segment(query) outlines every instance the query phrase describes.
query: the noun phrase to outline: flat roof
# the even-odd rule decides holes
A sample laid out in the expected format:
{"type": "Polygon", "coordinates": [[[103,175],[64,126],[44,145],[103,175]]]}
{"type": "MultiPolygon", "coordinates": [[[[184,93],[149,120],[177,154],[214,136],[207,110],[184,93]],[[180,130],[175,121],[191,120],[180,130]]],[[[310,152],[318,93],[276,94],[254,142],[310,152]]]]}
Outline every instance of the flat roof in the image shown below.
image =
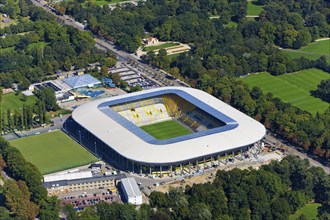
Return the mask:
{"type": "Polygon", "coordinates": [[[121,174],[117,175],[105,176],[91,177],[79,179],[74,179],[70,180],[70,179],[61,180],[57,180],[49,182],[45,182],[43,183],[44,187],[49,188],[53,187],[54,185],[57,186],[65,186],[75,184],[80,184],[94,182],[104,181],[121,179],[127,177],[123,174],[121,174]]]}
{"type": "Polygon", "coordinates": [[[81,179],[94,177],[93,176],[91,171],[79,171],[81,172],[66,173],[62,174],[48,175],[44,176],[44,182],[51,182],[65,180],[81,179]]]}
{"type": "Polygon", "coordinates": [[[172,164],[222,152],[236,149],[253,144],[263,138],[266,133],[265,127],[260,123],[248,116],[216,98],[203,91],[191,88],[179,87],[163,87],[124,95],[107,98],[91,102],[83,105],[74,110],[71,117],[79,124],[121,155],[131,160],[142,163],[153,164],[172,164]],[[150,98],[158,95],[173,93],[178,95],[205,111],[224,122],[225,126],[194,133],[162,141],[156,139],[132,123],[110,108],[109,106],[150,97],[150,98]]]}
{"type": "Polygon", "coordinates": [[[125,190],[128,197],[137,197],[142,196],[142,195],[134,178],[132,177],[128,177],[130,178],[125,178],[121,179],[122,184],[125,190]]]}

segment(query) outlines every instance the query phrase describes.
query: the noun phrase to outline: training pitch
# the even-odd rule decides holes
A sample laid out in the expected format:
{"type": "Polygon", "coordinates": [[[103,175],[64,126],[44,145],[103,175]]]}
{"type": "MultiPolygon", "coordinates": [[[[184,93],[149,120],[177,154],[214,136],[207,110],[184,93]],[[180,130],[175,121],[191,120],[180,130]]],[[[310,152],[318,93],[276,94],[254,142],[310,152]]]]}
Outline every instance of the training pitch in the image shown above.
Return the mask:
{"type": "Polygon", "coordinates": [[[322,80],[329,79],[330,75],[323,71],[316,69],[308,69],[289,74],[285,74],[278,76],[273,76],[268,73],[261,73],[248,76],[242,79],[242,80],[248,84],[250,88],[255,86],[260,87],[265,94],[271,92],[274,96],[279,98],[283,101],[291,104],[297,107],[307,111],[315,115],[317,111],[323,113],[329,106],[329,104],[321,100],[310,95],[310,90],[315,90],[320,82],[322,80]]]}
{"type": "Polygon", "coordinates": [[[61,131],[54,131],[48,133],[32,136],[11,141],[10,142],[11,145],[18,148],[26,160],[36,165],[42,174],[45,174],[59,171],[83,165],[88,164],[92,162],[97,161],[97,158],[87,151],[77,143],[64,133],[61,131]]]}
{"type": "Polygon", "coordinates": [[[303,56],[304,57],[311,60],[315,60],[322,56],[325,56],[327,60],[327,62],[330,62],[330,56],[329,52],[330,44],[330,39],[326,40],[324,40],[313,42],[304,47],[298,50],[288,49],[283,49],[283,53],[284,52],[290,56],[292,58],[299,58],[303,56]]]}
{"type": "Polygon", "coordinates": [[[192,133],[192,131],[184,126],[178,122],[173,120],[170,120],[166,121],[149,125],[147,125],[140,127],[140,128],[148,133],[155,138],[159,140],[164,140],[184,135],[192,133]]]}

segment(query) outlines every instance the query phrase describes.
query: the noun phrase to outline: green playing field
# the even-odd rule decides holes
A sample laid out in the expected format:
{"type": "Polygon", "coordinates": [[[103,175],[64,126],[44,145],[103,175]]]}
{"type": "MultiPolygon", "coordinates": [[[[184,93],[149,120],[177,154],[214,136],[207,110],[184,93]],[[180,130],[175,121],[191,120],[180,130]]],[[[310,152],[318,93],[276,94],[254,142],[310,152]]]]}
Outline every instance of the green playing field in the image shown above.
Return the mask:
{"type": "Polygon", "coordinates": [[[329,106],[329,104],[321,100],[310,95],[310,90],[315,90],[320,82],[322,80],[329,79],[330,75],[322,70],[314,69],[308,69],[289,74],[285,74],[278,76],[273,76],[268,73],[261,73],[253,75],[248,76],[242,79],[242,80],[248,84],[251,89],[254,86],[258,86],[265,93],[271,92],[274,96],[279,98],[283,101],[289,103],[293,105],[309,112],[315,115],[317,111],[323,113],[329,106]]]}
{"type": "Polygon", "coordinates": [[[147,125],[140,127],[140,128],[148,133],[155,138],[160,140],[164,140],[184,135],[192,133],[193,132],[178,122],[173,120],[167,120],[169,121],[160,122],[155,124],[147,125]]]}
{"type": "Polygon", "coordinates": [[[328,39],[329,40],[324,40],[313,42],[304,47],[298,50],[288,49],[283,49],[282,51],[289,55],[290,57],[295,58],[299,58],[303,56],[304,57],[308,59],[315,60],[319,58],[321,56],[325,56],[327,60],[327,62],[330,62],[330,56],[329,52],[330,44],[330,40],[328,39]]]}
{"type": "Polygon", "coordinates": [[[11,141],[10,142],[11,145],[18,148],[26,160],[36,165],[42,174],[51,173],[91,163],[92,162],[97,161],[97,158],[95,157],[72,139],[61,131],[54,131],[48,133],[32,136],[11,141]]]}

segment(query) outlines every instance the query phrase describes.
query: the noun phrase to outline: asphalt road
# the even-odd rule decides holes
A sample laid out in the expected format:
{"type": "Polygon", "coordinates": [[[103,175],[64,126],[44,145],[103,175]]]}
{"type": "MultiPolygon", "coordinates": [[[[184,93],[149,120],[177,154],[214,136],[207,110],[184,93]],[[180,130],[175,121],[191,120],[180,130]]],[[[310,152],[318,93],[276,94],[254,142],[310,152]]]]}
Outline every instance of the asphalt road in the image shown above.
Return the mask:
{"type": "MultiPolygon", "coordinates": [[[[118,57],[119,61],[134,63],[134,66],[143,70],[142,74],[147,78],[162,86],[188,86],[181,82],[174,80],[176,79],[171,79],[167,78],[165,74],[159,71],[159,69],[151,67],[146,64],[141,62],[139,57],[135,56],[134,54],[130,54],[124,51],[119,49],[111,42],[99,37],[99,36],[94,35],[96,42],[96,47],[100,49],[104,49],[112,51],[118,57]],[[158,74],[162,80],[158,80],[148,75],[147,72],[153,73],[152,75],[158,74]],[[170,82],[170,83],[163,82],[166,77],[170,82]]],[[[72,18],[66,15],[58,15],[52,11],[52,8],[48,6],[46,1],[41,0],[39,1],[35,0],[31,0],[33,4],[44,9],[45,10],[57,17],[57,21],[60,23],[63,23],[67,25],[70,25],[82,31],[86,31],[83,24],[76,21],[72,18]]]]}
{"type": "Polygon", "coordinates": [[[327,166],[325,166],[316,160],[314,160],[318,158],[315,155],[315,159],[311,158],[312,154],[311,156],[307,155],[307,153],[299,150],[301,149],[292,145],[283,143],[285,141],[280,140],[279,138],[275,138],[275,137],[269,134],[268,133],[265,137],[265,141],[272,145],[279,147],[281,146],[282,147],[286,149],[287,149],[288,153],[292,155],[298,156],[302,159],[306,159],[309,161],[312,166],[320,167],[328,174],[330,174],[330,168],[327,166]]]}

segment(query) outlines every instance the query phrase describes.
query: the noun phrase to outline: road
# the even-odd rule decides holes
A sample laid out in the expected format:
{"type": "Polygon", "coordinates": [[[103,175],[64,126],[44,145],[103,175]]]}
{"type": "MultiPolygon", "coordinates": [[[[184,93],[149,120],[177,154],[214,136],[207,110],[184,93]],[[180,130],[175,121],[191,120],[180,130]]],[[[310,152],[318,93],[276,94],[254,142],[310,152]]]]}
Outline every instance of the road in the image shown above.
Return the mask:
{"type": "Polygon", "coordinates": [[[64,121],[70,116],[70,114],[60,117],[56,117],[52,119],[53,123],[53,126],[49,126],[36,128],[25,131],[18,131],[14,133],[10,133],[2,136],[8,141],[13,140],[14,140],[19,138],[31,136],[49,132],[59,129],[61,129],[64,121]]]}
{"type": "MultiPolygon", "coordinates": [[[[162,86],[188,86],[181,82],[174,79],[171,79],[163,73],[158,68],[152,67],[146,64],[141,62],[140,58],[133,54],[130,54],[124,51],[117,48],[113,43],[102,38],[98,36],[94,35],[96,42],[96,47],[100,49],[104,49],[112,51],[117,57],[119,61],[133,63],[136,68],[140,68],[142,70],[142,74],[147,78],[162,86]],[[152,78],[150,74],[160,76],[157,78],[152,78]],[[166,79],[171,83],[166,83],[165,80],[166,79]]],[[[31,0],[33,4],[44,9],[45,10],[54,15],[59,23],[63,23],[67,25],[70,25],[78,29],[83,31],[87,31],[82,23],[77,22],[72,18],[66,15],[58,15],[53,11],[54,9],[48,6],[46,1],[41,0],[39,1],[35,0],[31,0]]]]}
{"type": "Polygon", "coordinates": [[[325,166],[316,160],[315,160],[305,152],[300,152],[297,147],[287,144],[283,143],[279,138],[275,138],[275,137],[269,134],[268,133],[265,137],[265,141],[269,144],[273,145],[278,147],[281,146],[286,149],[287,149],[289,154],[293,155],[298,156],[302,159],[307,159],[310,163],[313,166],[320,167],[328,174],[330,174],[330,168],[326,166],[325,166]]]}

